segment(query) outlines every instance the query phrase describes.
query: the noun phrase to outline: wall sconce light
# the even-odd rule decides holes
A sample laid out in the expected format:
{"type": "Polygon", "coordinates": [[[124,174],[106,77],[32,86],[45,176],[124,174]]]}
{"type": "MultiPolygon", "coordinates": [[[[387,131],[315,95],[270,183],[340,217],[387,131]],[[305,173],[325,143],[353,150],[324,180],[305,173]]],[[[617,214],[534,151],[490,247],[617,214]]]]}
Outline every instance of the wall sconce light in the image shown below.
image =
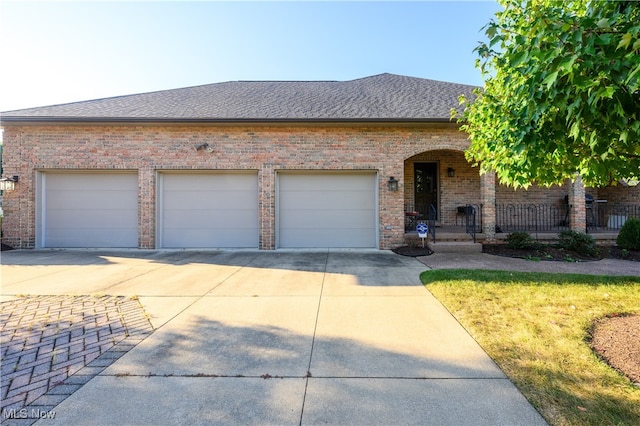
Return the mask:
{"type": "Polygon", "coordinates": [[[15,175],[11,177],[7,177],[0,179],[0,190],[3,191],[13,191],[15,188],[15,183],[19,181],[19,176],[15,175]]]}
{"type": "Polygon", "coordinates": [[[206,143],[200,144],[195,146],[196,151],[205,150],[209,153],[213,152],[213,147],[211,147],[208,143],[204,142],[206,143]]]}
{"type": "Polygon", "coordinates": [[[447,176],[450,177],[454,177],[455,175],[455,170],[451,167],[450,166],[447,170],[447,176]]]}
{"type": "Polygon", "coordinates": [[[388,182],[387,181],[389,191],[394,192],[398,191],[398,185],[399,181],[392,176],[390,176],[388,182]]]}

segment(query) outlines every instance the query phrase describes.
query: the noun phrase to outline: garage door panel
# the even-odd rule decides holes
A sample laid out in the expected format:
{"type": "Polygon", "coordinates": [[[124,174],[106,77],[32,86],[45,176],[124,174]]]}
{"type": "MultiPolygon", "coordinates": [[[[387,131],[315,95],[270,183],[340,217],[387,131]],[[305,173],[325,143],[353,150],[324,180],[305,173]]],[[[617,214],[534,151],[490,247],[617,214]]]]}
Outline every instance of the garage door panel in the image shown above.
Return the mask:
{"type": "Polygon", "coordinates": [[[337,207],[344,205],[350,208],[359,207],[370,209],[373,197],[370,191],[359,191],[348,192],[350,191],[319,191],[315,192],[309,191],[281,191],[281,195],[284,195],[280,205],[282,209],[286,210],[291,209],[299,209],[316,210],[326,208],[328,204],[337,207]]]}
{"type": "Polygon", "coordinates": [[[72,248],[87,247],[86,242],[91,241],[91,247],[99,248],[106,247],[132,247],[137,246],[137,228],[121,228],[115,232],[113,229],[96,228],[82,228],[80,234],[73,232],[75,229],[61,229],[51,230],[47,232],[47,239],[56,241],[55,247],[64,248],[72,248]]]}
{"type": "Polygon", "coordinates": [[[166,243],[164,248],[232,248],[235,246],[229,246],[224,242],[255,241],[255,229],[233,229],[218,230],[194,229],[179,230],[177,229],[167,231],[165,238],[166,243]]]}
{"type": "Polygon", "coordinates": [[[323,173],[313,174],[305,175],[299,174],[283,175],[285,179],[280,181],[280,189],[285,190],[314,191],[321,191],[331,189],[342,191],[362,190],[367,191],[371,191],[371,186],[367,179],[357,179],[363,177],[373,176],[368,174],[364,175],[352,174],[327,174],[323,173]],[[345,179],[346,175],[352,177],[352,179],[345,179]]]}
{"type": "Polygon", "coordinates": [[[297,248],[329,247],[334,248],[370,248],[375,247],[376,243],[375,239],[372,235],[370,229],[350,229],[342,230],[341,234],[337,236],[329,233],[325,230],[321,229],[314,229],[310,230],[305,228],[300,230],[300,234],[288,233],[281,237],[280,247],[297,248]]]}
{"type": "MultiPolygon", "coordinates": [[[[59,210],[51,211],[48,215],[48,221],[56,223],[66,223],[70,226],[64,229],[83,229],[96,227],[97,223],[105,227],[117,229],[120,228],[131,228],[130,224],[137,222],[137,213],[130,210],[120,209],[113,209],[109,211],[90,209],[81,211],[75,210],[59,210]]],[[[64,225],[58,225],[61,227],[64,225]]]]}
{"type": "Polygon", "coordinates": [[[180,174],[168,173],[162,175],[161,214],[161,247],[170,248],[257,248],[259,243],[258,228],[258,189],[256,173],[224,173],[180,174]]]}
{"type": "Polygon", "coordinates": [[[285,228],[305,228],[312,227],[322,229],[333,229],[366,228],[371,229],[375,227],[375,219],[368,210],[359,211],[337,210],[316,210],[312,211],[292,210],[281,213],[281,221],[287,224],[285,228]]]}
{"type": "Polygon", "coordinates": [[[278,247],[300,248],[307,247],[336,247],[373,248],[377,247],[376,236],[377,213],[376,202],[376,175],[372,173],[334,173],[290,174],[282,173],[278,180],[278,247]]]}
{"type": "Polygon", "coordinates": [[[217,229],[226,224],[235,228],[242,228],[255,229],[256,223],[255,210],[219,210],[215,211],[207,210],[174,210],[165,212],[164,220],[166,228],[187,229],[193,228],[198,229],[217,229]]]}
{"type": "Polygon", "coordinates": [[[43,247],[80,248],[132,248],[138,246],[138,189],[137,174],[131,173],[43,173],[42,214],[42,223],[43,230],[41,243],[43,247]]]}
{"type": "Polygon", "coordinates": [[[256,202],[256,188],[251,191],[242,190],[240,191],[196,191],[192,190],[188,191],[166,191],[167,196],[164,205],[167,210],[179,209],[184,209],[185,206],[193,206],[193,208],[201,210],[231,210],[245,208],[250,205],[253,210],[253,206],[256,202]],[[195,199],[198,203],[193,203],[195,199]]]}
{"type": "Polygon", "coordinates": [[[94,191],[100,191],[113,190],[120,191],[123,187],[127,187],[131,184],[132,180],[135,175],[127,173],[116,174],[114,173],[47,173],[46,177],[48,186],[54,186],[57,190],[64,191],[84,191],[90,188],[94,191]]]}
{"type": "Polygon", "coordinates": [[[126,205],[130,206],[137,205],[137,190],[125,191],[118,191],[114,190],[106,191],[69,190],[65,191],[57,190],[52,190],[48,192],[46,201],[49,208],[54,209],[68,210],[85,209],[89,206],[95,209],[116,210],[122,205],[126,205]]]}
{"type": "Polygon", "coordinates": [[[199,191],[217,191],[234,192],[243,190],[254,191],[256,186],[256,175],[253,173],[224,173],[208,174],[204,173],[198,174],[189,173],[183,174],[166,173],[163,185],[164,190],[169,191],[183,191],[188,190],[199,191]],[[215,179],[211,178],[215,175],[215,179]]]}

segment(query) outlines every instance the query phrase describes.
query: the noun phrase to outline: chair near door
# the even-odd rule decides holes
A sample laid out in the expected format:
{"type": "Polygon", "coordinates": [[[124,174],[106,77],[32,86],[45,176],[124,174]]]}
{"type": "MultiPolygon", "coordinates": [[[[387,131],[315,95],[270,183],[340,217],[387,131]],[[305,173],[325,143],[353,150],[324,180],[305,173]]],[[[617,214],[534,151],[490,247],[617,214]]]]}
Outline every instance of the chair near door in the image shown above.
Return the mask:
{"type": "Polygon", "coordinates": [[[416,230],[416,226],[421,220],[425,216],[421,213],[416,211],[405,211],[405,232],[411,232],[416,230]]]}

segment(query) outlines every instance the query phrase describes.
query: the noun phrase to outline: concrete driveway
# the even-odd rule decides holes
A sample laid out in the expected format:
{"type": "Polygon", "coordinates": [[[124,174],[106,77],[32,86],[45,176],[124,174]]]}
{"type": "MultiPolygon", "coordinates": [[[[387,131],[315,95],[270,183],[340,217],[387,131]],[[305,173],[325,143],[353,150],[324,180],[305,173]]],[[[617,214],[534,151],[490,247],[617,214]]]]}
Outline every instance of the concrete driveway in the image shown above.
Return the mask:
{"type": "Polygon", "coordinates": [[[76,320],[66,322],[69,339],[56,338],[44,331],[39,338],[68,349],[70,359],[84,353],[83,363],[67,361],[72,374],[50,384],[41,396],[21,397],[19,390],[31,388],[42,346],[32,334],[5,356],[16,360],[14,370],[26,365],[30,375],[4,374],[3,398],[15,397],[14,412],[3,411],[4,421],[20,422],[20,404],[27,404],[24,412],[31,416],[49,417],[42,424],[352,424],[529,425],[546,424],[489,357],[418,280],[426,266],[415,259],[383,251],[324,250],[320,251],[17,251],[2,252],[3,340],[6,327],[13,327],[12,336],[52,327],[52,306],[66,315],[76,311],[76,320]],[[10,318],[27,315],[18,308],[37,303],[22,325],[10,318]],[[19,355],[28,352],[30,341],[35,355],[23,362],[19,355]],[[90,321],[82,336],[73,323],[90,321]],[[96,342],[86,343],[92,328],[96,342]],[[84,339],[74,346],[72,339],[84,339]]]}

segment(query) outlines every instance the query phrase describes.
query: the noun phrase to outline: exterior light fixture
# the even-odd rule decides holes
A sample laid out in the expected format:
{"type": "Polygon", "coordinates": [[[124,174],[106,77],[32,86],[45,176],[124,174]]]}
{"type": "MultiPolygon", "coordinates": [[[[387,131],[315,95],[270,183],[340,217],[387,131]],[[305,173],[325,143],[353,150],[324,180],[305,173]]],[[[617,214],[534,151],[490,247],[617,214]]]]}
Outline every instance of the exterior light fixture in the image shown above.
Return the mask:
{"type": "Polygon", "coordinates": [[[450,166],[447,170],[447,176],[450,177],[454,177],[455,175],[455,170],[451,167],[450,166]]]}
{"type": "Polygon", "coordinates": [[[208,143],[204,142],[206,143],[200,144],[195,146],[196,151],[205,150],[207,151],[205,152],[212,153],[213,151],[213,147],[211,147],[208,143]]]}
{"type": "Polygon", "coordinates": [[[390,176],[388,182],[387,181],[389,191],[394,192],[398,191],[398,185],[399,181],[392,176],[390,176]]]}
{"type": "Polygon", "coordinates": [[[0,190],[3,191],[13,191],[15,188],[15,183],[19,181],[19,176],[15,175],[11,177],[7,177],[0,179],[0,190]]]}

